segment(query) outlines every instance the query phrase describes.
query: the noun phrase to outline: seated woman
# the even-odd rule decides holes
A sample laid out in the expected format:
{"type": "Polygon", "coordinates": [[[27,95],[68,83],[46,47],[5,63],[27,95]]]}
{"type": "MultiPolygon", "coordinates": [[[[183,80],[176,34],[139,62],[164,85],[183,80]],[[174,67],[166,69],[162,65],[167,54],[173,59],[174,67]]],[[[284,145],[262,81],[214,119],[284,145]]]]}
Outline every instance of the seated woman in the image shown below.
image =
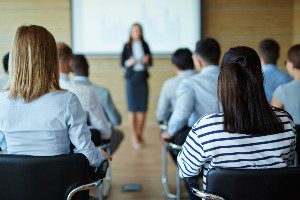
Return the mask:
{"type": "Polygon", "coordinates": [[[75,148],[74,152],[84,154],[89,161],[90,165],[95,167],[100,165],[104,159],[109,158],[109,156],[106,152],[97,150],[91,140],[91,134],[86,124],[86,117],[77,97],[72,93],[61,89],[59,85],[59,80],[58,61],[56,43],[54,38],[51,33],[41,26],[32,25],[19,27],[16,33],[10,55],[9,66],[9,86],[0,92],[0,144],[4,153],[9,154],[18,154],[40,156],[51,156],[70,153],[70,141],[74,144],[75,148]]]}
{"type": "Polygon", "coordinates": [[[263,84],[264,80],[259,57],[255,51],[248,47],[235,47],[226,52],[222,61],[218,84],[219,96],[223,109],[222,113],[211,114],[205,116],[196,122],[190,132],[181,152],[179,154],[177,159],[181,177],[192,177],[198,175],[203,170],[203,188],[205,191],[206,185],[206,175],[211,168],[232,168],[249,169],[272,168],[284,168],[292,165],[294,158],[296,143],[296,137],[294,128],[294,124],[291,117],[286,111],[274,108],[269,105],[265,94],[263,84]]]}

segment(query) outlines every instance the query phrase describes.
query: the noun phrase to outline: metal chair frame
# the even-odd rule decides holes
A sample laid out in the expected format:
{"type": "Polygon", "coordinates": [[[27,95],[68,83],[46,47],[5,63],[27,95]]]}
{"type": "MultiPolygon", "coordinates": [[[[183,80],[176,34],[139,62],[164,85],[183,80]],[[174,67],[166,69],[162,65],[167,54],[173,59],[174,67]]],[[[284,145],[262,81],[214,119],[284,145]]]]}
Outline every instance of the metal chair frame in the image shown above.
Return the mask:
{"type": "MultiPolygon", "coordinates": [[[[167,198],[171,199],[175,199],[180,200],[181,198],[181,179],[179,175],[179,170],[177,166],[176,183],[176,194],[171,193],[169,188],[167,172],[168,161],[167,157],[169,149],[170,150],[182,151],[182,147],[180,145],[172,144],[174,143],[163,142],[162,149],[162,176],[161,178],[164,191],[165,194],[167,198]]],[[[161,124],[159,126],[162,131],[166,130],[168,126],[161,124]]]]}
{"type": "MultiPolygon", "coordinates": [[[[108,197],[111,190],[111,162],[107,170],[107,172],[105,178],[105,182],[101,184],[98,186],[99,200],[103,200],[102,199],[102,195],[104,197],[108,197]],[[101,195],[101,199],[100,198],[101,195]]],[[[111,153],[110,144],[111,143],[109,143],[96,147],[100,150],[104,150],[109,154],[111,153]]]]}
{"type": "Polygon", "coordinates": [[[223,197],[213,194],[201,191],[195,188],[192,187],[190,188],[193,193],[194,194],[198,197],[206,200],[226,200],[223,197]]]}

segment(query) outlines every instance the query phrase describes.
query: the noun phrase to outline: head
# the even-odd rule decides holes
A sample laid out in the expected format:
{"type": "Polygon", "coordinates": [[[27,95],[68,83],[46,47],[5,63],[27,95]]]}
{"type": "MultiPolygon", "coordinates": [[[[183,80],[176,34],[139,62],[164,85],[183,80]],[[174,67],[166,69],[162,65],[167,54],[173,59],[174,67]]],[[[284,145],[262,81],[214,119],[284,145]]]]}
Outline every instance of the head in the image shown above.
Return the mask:
{"type": "Polygon", "coordinates": [[[88,77],[89,73],[89,66],[87,61],[84,55],[74,55],[72,61],[73,59],[72,64],[72,69],[75,75],[78,76],[84,76],[88,77]]]}
{"type": "Polygon", "coordinates": [[[60,42],[58,42],[57,45],[58,56],[59,62],[59,69],[61,73],[69,74],[72,70],[71,71],[72,59],[72,50],[67,44],[60,42]]]}
{"type": "Polygon", "coordinates": [[[189,49],[185,48],[182,48],[175,51],[172,56],[172,61],[173,65],[175,65],[177,70],[180,71],[188,70],[193,69],[194,69],[194,66],[192,57],[192,53],[189,49]]]}
{"type": "Polygon", "coordinates": [[[196,49],[193,58],[194,63],[197,68],[200,69],[204,68],[205,66],[212,65],[217,65],[219,64],[221,49],[220,51],[220,46],[218,42],[214,39],[212,38],[204,38],[197,42],[196,47],[196,49]]]}
{"type": "Polygon", "coordinates": [[[275,114],[268,102],[264,90],[264,77],[261,68],[260,60],[258,54],[252,48],[241,46],[239,47],[230,48],[224,55],[221,65],[221,70],[218,82],[219,94],[219,98],[222,104],[224,115],[224,130],[231,133],[240,133],[252,135],[262,135],[278,133],[283,131],[283,127],[279,119],[275,114]]]}
{"type": "Polygon", "coordinates": [[[293,77],[295,73],[296,72],[300,72],[300,44],[298,44],[291,47],[288,52],[286,63],[286,67],[289,74],[293,77]]]}
{"type": "Polygon", "coordinates": [[[8,74],[9,59],[9,53],[6,53],[3,58],[3,65],[5,73],[8,74]]]}
{"type": "Polygon", "coordinates": [[[262,64],[276,64],[280,54],[280,47],[279,45],[275,40],[271,39],[264,39],[264,40],[260,42],[259,47],[259,54],[261,61],[262,64]]]}
{"type": "Polygon", "coordinates": [[[140,41],[144,41],[143,34],[143,30],[142,25],[138,23],[135,23],[131,26],[130,31],[130,35],[129,40],[126,45],[127,47],[131,47],[133,41],[136,40],[140,41]]]}
{"type": "Polygon", "coordinates": [[[9,70],[10,74],[8,90],[10,91],[10,97],[14,99],[21,97],[26,102],[30,102],[49,92],[61,90],[59,86],[59,82],[58,59],[55,39],[49,31],[43,27],[35,25],[31,25],[29,26],[22,26],[18,28],[14,38],[12,49],[11,48],[9,59],[9,70]]]}

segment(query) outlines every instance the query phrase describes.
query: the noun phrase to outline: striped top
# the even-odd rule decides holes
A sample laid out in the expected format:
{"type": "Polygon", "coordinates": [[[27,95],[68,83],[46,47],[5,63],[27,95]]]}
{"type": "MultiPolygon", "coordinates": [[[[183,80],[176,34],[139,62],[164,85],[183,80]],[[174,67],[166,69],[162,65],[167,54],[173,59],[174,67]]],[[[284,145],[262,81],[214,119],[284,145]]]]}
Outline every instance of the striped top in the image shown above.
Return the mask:
{"type": "Polygon", "coordinates": [[[256,136],[241,134],[234,134],[223,131],[223,113],[206,115],[201,119],[196,122],[189,134],[183,146],[183,150],[179,154],[177,158],[180,175],[182,177],[190,177],[198,175],[203,168],[203,189],[206,190],[206,176],[209,170],[213,168],[230,168],[249,169],[272,168],[283,168],[289,166],[291,166],[294,158],[296,145],[296,138],[293,120],[286,111],[276,109],[275,113],[281,120],[284,125],[284,132],[276,134],[270,134],[262,136],[256,136]]]}

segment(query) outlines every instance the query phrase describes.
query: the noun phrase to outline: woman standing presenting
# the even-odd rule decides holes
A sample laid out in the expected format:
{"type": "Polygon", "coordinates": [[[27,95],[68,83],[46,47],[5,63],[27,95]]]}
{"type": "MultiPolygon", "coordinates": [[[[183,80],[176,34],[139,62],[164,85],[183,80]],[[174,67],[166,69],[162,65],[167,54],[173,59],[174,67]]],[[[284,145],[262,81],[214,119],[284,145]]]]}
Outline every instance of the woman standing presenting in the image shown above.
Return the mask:
{"type": "Polygon", "coordinates": [[[126,70],[125,76],[126,84],[127,105],[129,113],[129,118],[130,124],[133,130],[133,147],[138,149],[141,148],[144,142],[143,139],[143,132],[145,124],[147,108],[148,100],[148,85],[147,80],[149,76],[148,71],[148,67],[152,66],[152,58],[150,50],[146,42],[144,41],[142,27],[140,24],[134,23],[131,28],[129,41],[125,45],[122,53],[121,60],[121,64],[126,70]]]}

